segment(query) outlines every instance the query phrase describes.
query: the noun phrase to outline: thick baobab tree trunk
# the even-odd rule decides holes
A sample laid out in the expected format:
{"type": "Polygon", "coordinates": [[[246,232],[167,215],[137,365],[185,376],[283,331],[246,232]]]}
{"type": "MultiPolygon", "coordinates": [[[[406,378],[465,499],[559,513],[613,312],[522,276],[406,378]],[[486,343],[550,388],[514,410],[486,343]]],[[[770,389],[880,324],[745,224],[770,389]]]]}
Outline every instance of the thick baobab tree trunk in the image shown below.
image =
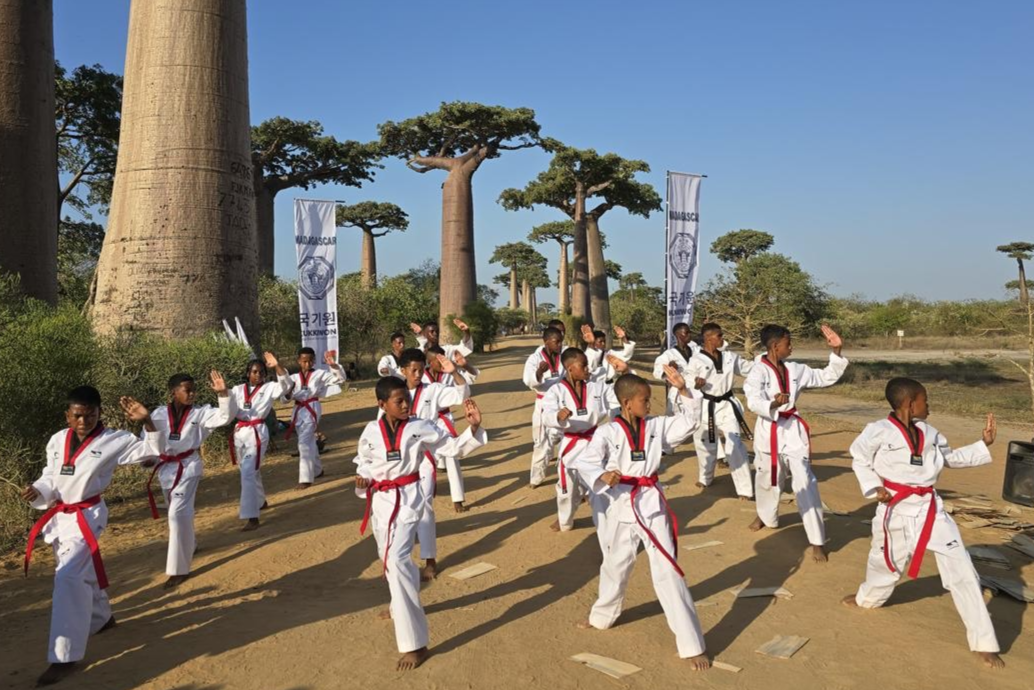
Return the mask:
{"type": "Polygon", "coordinates": [[[54,304],[57,298],[57,278],[56,274],[58,211],[58,179],[55,128],[55,80],[52,0],[0,0],[0,271],[20,274],[21,287],[25,294],[54,304]]]}
{"type": "Polygon", "coordinates": [[[521,307],[530,314],[530,310],[531,306],[530,301],[530,286],[528,280],[523,280],[521,287],[521,307]]]}
{"type": "Polygon", "coordinates": [[[264,185],[264,171],[253,156],[253,189],[255,197],[256,215],[256,243],[258,255],[258,269],[260,274],[270,276],[274,275],[275,238],[274,227],[275,193],[264,185]]]}
{"type": "Polygon", "coordinates": [[[535,286],[529,286],[529,305],[530,303],[529,311],[533,332],[537,332],[538,317],[537,310],[537,292],[535,286]]]}
{"type": "Polygon", "coordinates": [[[133,0],[130,13],[120,144],[109,225],[98,267],[98,280],[94,306],[95,326],[102,333],[124,328],[158,333],[170,337],[204,333],[218,328],[221,320],[238,316],[250,336],[258,336],[256,218],[250,143],[246,15],[245,0],[133,0]]]}
{"type": "Polygon", "coordinates": [[[575,198],[575,207],[573,216],[574,226],[573,257],[573,282],[571,294],[571,313],[574,318],[584,321],[591,319],[591,309],[589,283],[589,272],[585,204],[585,195],[579,183],[575,198]]]}
{"type": "Polygon", "coordinates": [[[518,300],[517,277],[516,266],[510,266],[510,273],[509,289],[510,295],[510,309],[515,311],[518,307],[518,300]]]}
{"type": "Polygon", "coordinates": [[[361,268],[361,284],[364,289],[370,289],[377,287],[377,272],[376,259],[375,236],[371,230],[362,229],[363,236],[362,243],[361,268]]]}
{"type": "Polygon", "coordinates": [[[611,341],[611,326],[608,279],[599,228],[598,221],[593,215],[589,214],[586,219],[586,232],[588,249],[591,310],[595,328],[602,330],[607,333],[608,347],[611,341]]]}
{"type": "Polygon", "coordinates": [[[1027,305],[1029,302],[1029,294],[1025,274],[1025,268],[1023,259],[1018,258],[1018,283],[1020,300],[1021,304],[1027,305]]]}
{"type": "MultiPolygon", "coordinates": [[[[477,167],[469,162],[459,163],[449,171],[443,187],[443,201],[440,300],[440,320],[443,324],[451,316],[461,316],[467,304],[476,299],[476,272],[473,221],[472,176],[477,167]]],[[[441,335],[444,342],[450,330],[443,327],[441,335]]]]}
{"type": "Polygon", "coordinates": [[[569,273],[568,256],[568,243],[561,243],[558,278],[558,312],[560,316],[570,314],[570,289],[568,277],[569,273]]]}

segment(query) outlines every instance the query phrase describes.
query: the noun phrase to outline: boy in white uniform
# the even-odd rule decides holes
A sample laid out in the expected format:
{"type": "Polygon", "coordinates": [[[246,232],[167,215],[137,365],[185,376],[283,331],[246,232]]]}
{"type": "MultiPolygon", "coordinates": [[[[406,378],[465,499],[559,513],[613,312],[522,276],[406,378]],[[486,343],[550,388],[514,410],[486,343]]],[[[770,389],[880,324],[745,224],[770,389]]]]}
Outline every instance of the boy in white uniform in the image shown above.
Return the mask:
{"type": "Polygon", "coordinates": [[[69,392],[66,414],[67,428],[53,435],[47,445],[45,465],[39,479],[24,489],[21,495],[34,509],[46,511],[30,530],[25,559],[25,569],[27,574],[36,537],[42,532],[46,542],[52,546],[56,562],[48,653],[50,665],[37,681],[38,687],[54,684],[75,671],[76,663],[84,658],[89,636],[116,626],[107,595],[108,582],[97,541],[107,524],[108,511],[101,495],[108,486],[116,466],[154,462],[162,452],[162,441],[145,407],[130,397],[120,398],[120,404],[129,422],[142,422],[145,433],[141,441],[128,431],[105,428],[101,422],[101,397],[96,389],[85,385],[69,392]]]}
{"type": "Polygon", "coordinates": [[[689,395],[683,377],[671,366],[665,365],[663,372],[679,393],[674,416],[649,417],[651,388],[643,378],[630,374],[622,375],[613,387],[621,406],[621,414],[614,422],[600,427],[578,463],[578,471],[592,491],[610,495],[604,524],[607,534],[600,575],[599,596],[582,628],[608,629],[614,625],[622,611],[626,589],[640,544],[644,545],[648,556],[654,588],[670,628],[675,634],[679,657],[689,659],[695,671],[709,668],[702,631],[692,598],[677,560],[677,523],[658,482],[662,451],[675,448],[686,440],[700,424],[700,403],[689,395]]]}
{"type": "Polygon", "coordinates": [[[405,337],[403,333],[399,332],[395,332],[390,337],[391,352],[383,356],[378,363],[377,369],[380,376],[400,375],[398,373],[400,365],[400,357],[402,352],[405,348],[405,337]]]}
{"type": "Polygon", "coordinates": [[[614,327],[615,334],[622,343],[622,350],[613,349],[606,351],[606,333],[601,330],[592,330],[587,324],[583,329],[583,337],[587,329],[592,336],[592,341],[586,343],[585,353],[592,373],[592,380],[600,382],[611,382],[624,371],[620,372],[616,371],[610,363],[609,357],[614,357],[628,364],[634,356],[636,343],[627,338],[625,330],[619,326],[614,327]]]}
{"type": "Polygon", "coordinates": [[[744,384],[748,407],[757,415],[754,434],[756,507],[758,516],[749,526],[750,531],[777,527],[781,489],[787,470],[792,474],[792,488],[814,560],[821,563],[827,561],[822,505],[817,481],[810,467],[810,428],[797,411],[796,404],[801,393],[808,388],[829,387],[839,381],[849,362],[841,356],[842,340],[830,327],[823,325],[821,330],[832,350],[827,367],[817,370],[799,363],[785,361],[792,353],[791,332],[783,326],[767,325],[761,329],[761,341],[768,352],[758,358],[744,384]]]}
{"type": "Polygon", "coordinates": [[[843,604],[865,608],[878,608],[888,600],[907,564],[909,578],[917,577],[926,550],[934,553],[944,588],[949,590],[966,629],[970,649],[990,668],[1004,668],[993,625],[983,598],[979,578],[957,527],[933,487],[944,468],[962,468],[979,466],[993,462],[988,447],[996,438],[996,423],[992,414],[988,414],[981,441],[952,451],[945,437],[925,421],[929,411],[926,389],[916,380],[895,377],[888,382],[885,393],[893,412],[885,419],[868,424],[851,446],[853,468],[865,498],[876,498],[879,502],[872,525],[872,541],[866,569],[866,578],[856,593],[845,598],[843,604]]]}
{"type": "MultiPolygon", "coordinates": [[[[575,514],[586,489],[574,463],[588,446],[600,424],[621,411],[611,385],[593,382],[585,353],[577,348],[567,348],[560,357],[566,373],[565,377],[547,391],[542,402],[542,425],[563,434],[558,466],[557,499],[558,519],[549,527],[554,531],[570,531],[573,527],[575,514]]],[[[594,522],[599,530],[598,518],[606,506],[599,494],[590,494],[594,522]]],[[[627,368],[623,361],[612,358],[621,367],[627,368]]]]}
{"type": "MultiPolygon", "coordinates": [[[[421,380],[425,370],[426,356],[439,357],[445,373],[450,375],[455,372],[455,365],[442,355],[427,354],[417,348],[404,350],[400,358],[400,371],[410,397],[410,416],[439,425],[441,411],[463,403],[469,396],[469,388],[463,380],[462,386],[446,385],[439,382],[425,383],[421,380]]],[[[437,576],[436,561],[437,552],[434,501],[436,495],[436,480],[437,464],[435,455],[428,453],[419,469],[421,489],[425,500],[425,505],[417,527],[417,539],[420,544],[421,557],[425,560],[425,566],[421,571],[421,580],[431,581],[437,576]]],[[[456,437],[454,428],[441,427],[443,432],[450,437],[456,437]]],[[[378,414],[383,417],[383,410],[378,414]]]]}
{"type": "Polygon", "coordinates": [[[299,456],[299,488],[309,488],[315,480],[324,476],[317,443],[317,428],[322,415],[320,399],[326,396],[330,386],[345,384],[346,374],[335,359],[335,351],[324,352],[324,362],[330,370],[315,369],[315,350],[304,346],[298,352],[299,373],[290,375],[292,387],[286,397],[294,401],[291,423],[285,434],[285,442],[293,433],[297,433],[299,456]]]}
{"type": "Polygon", "coordinates": [[[147,487],[152,517],[158,519],[159,515],[151,485],[156,473],[168,507],[169,542],[167,554],[165,590],[176,587],[188,578],[196,545],[194,521],[196,492],[203,473],[203,464],[199,452],[203,443],[213,430],[229,423],[236,411],[222,376],[214,370],[210,374],[211,387],[218,397],[218,407],[193,405],[196,397],[195,381],[189,373],[174,374],[168,381],[171,402],[166,406],[155,409],[151,416],[164,442],[164,451],[150,476],[147,487]]]}
{"type": "Polygon", "coordinates": [[[537,395],[532,420],[532,436],[533,446],[530,473],[530,486],[536,488],[545,482],[548,463],[555,451],[560,438],[560,434],[545,427],[542,421],[544,396],[551,387],[559,382],[563,375],[560,359],[563,348],[562,332],[553,326],[545,328],[542,335],[543,344],[532,353],[526,361],[523,372],[523,383],[537,395]]]}
{"type": "MultiPolygon", "coordinates": [[[[445,386],[473,385],[479,374],[478,369],[470,363],[460,351],[454,351],[450,360],[441,346],[431,346],[426,349],[427,363],[422,379],[425,384],[440,383],[445,386]],[[451,361],[455,369],[445,373],[443,366],[445,361],[451,361]]],[[[467,512],[468,508],[464,505],[465,493],[462,471],[458,458],[439,455],[437,459],[437,468],[446,470],[450,492],[455,512],[467,512]]],[[[438,426],[455,436],[455,420],[451,409],[445,408],[439,410],[438,426]]]]}
{"type": "Polygon", "coordinates": [[[462,332],[461,342],[457,345],[440,343],[440,332],[437,322],[426,322],[423,327],[411,322],[410,326],[416,337],[419,348],[426,351],[431,347],[442,347],[448,359],[453,359],[453,355],[457,352],[465,356],[472,354],[474,345],[471,332],[468,325],[460,319],[453,319],[453,324],[462,332]]]}
{"type": "MultiPolygon", "coordinates": [[[[699,345],[693,341],[690,326],[685,323],[678,323],[673,327],[672,332],[676,342],[675,346],[666,350],[655,359],[653,373],[654,378],[670,383],[666,379],[664,373],[664,365],[673,366],[683,377],[688,379],[688,365],[691,358],[699,349],[699,345]]],[[[678,395],[677,391],[669,385],[667,393],[667,400],[666,413],[671,415],[678,395]]]]}
{"type": "Polygon", "coordinates": [[[359,532],[364,533],[371,514],[378,556],[382,561],[391,599],[390,609],[398,648],[401,654],[396,670],[404,671],[418,667],[428,656],[428,630],[426,617],[419,600],[420,575],[411,557],[418,522],[425,503],[419,476],[420,466],[426,463],[425,454],[444,451],[463,456],[486,443],[488,437],[480,427],[481,415],[475,403],[468,399],[464,403],[469,428],[456,439],[444,434],[434,423],[410,417],[410,396],[405,383],[394,377],[383,377],[376,385],[377,404],[383,412],[381,419],[366,426],[358,442],[356,494],[367,501],[367,511],[359,532]]]}
{"type": "Polygon", "coordinates": [[[692,382],[694,397],[702,397],[702,423],[693,436],[699,467],[696,486],[703,488],[710,486],[714,478],[719,436],[724,437],[725,457],[728,463],[736,492],[741,500],[751,499],[754,493],[747,451],[742,439],[752,437],[742,412],[742,406],[733,394],[734,375],[747,376],[755,365],[732,352],[721,350],[724,340],[721,326],[715,323],[705,323],[701,328],[703,346],[692,355],[686,368],[686,380],[692,382]]]}
{"type": "Polygon", "coordinates": [[[260,526],[259,513],[266,506],[265,495],[260,470],[262,460],[269,446],[269,432],[266,422],[275,401],[288,393],[291,384],[287,373],[271,352],[264,352],[264,361],[256,359],[249,362],[247,369],[247,381],[231,389],[230,396],[235,413],[236,423],[229,439],[230,461],[240,469],[241,491],[239,518],[247,521],[240,531],[252,531],[260,526]],[[273,368],[277,374],[277,381],[268,382],[268,368],[273,368]]]}

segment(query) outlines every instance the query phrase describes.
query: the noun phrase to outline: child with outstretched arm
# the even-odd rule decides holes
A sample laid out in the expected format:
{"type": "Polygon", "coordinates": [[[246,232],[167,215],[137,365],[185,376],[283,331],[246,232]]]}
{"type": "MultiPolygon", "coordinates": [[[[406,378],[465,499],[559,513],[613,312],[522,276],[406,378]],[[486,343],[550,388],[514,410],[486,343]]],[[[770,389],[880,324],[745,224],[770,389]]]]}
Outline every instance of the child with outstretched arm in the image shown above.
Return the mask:
{"type": "Polygon", "coordinates": [[[949,590],[966,629],[969,647],[985,664],[996,669],[1004,667],[993,625],[983,598],[979,578],[954,520],[946,511],[933,486],[944,469],[975,467],[993,462],[988,447],[995,440],[997,428],[994,415],[988,414],[981,441],[953,450],[943,435],[926,421],[929,411],[927,391],[919,382],[908,378],[894,378],[887,383],[885,394],[892,411],[887,418],[868,424],[851,446],[852,466],[865,498],[877,498],[878,504],[872,526],[872,539],[864,581],[856,593],[842,600],[845,605],[870,609],[880,607],[888,600],[906,567],[909,578],[917,577],[926,551],[933,551],[944,588],[949,590]]]}
{"type": "Polygon", "coordinates": [[[344,384],[347,376],[335,359],[336,351],[324,352],[324,361],[329,370],[315,369],[315,351],[309,347],[302,347],[298,352],[299,373],[290,375],[292,387],[287,396],[294,401],[291,423],[285,434],[285,440],[289,440],[292,434],[296,433],[299,453],[299,489],[309,488],[315,480],[323,476],[323,471],[317,439],[317,430],[322,414],[320,399],[326,396],[331,386],[344,384]]]}
{"type": "Polygon", "coordinates": [[[390,610],[400,657],[396,670],[405,671],[418,667],[428,656],[428,631],[427,620],[420,602],[420,574],[411,557],[418,523],[425,504],[419,472],[426,453],[451,453],[461,457],[486,443],[487,437],[481,426],[481,413],[472,399],[465,400],[464,407],[469,429],[454,439],[432,422],[411,417],[411,397],[405,382],[395,377],[383,377],[376,385],[377,404],[383,414],[380,419],[367,425],[358,442],[356,493],[368,506],[359,532],[364,533],[371,516],[378,556],[383,562],[384,575],[390,590],[390,610]]]}
{"type": "Polygon", "coordinates": [[[53,685],[75,671],[77,663],[84,658],[89,636],[113,628],[115,624],[107,594],[108,580],[97,541],[107,524],[108,510],[101,493],[109,486],[116,466],[154,462],[163,451],[163,441],[146,408],[131,397],[123,397],[118,401],[128,421],[143,424],[144,433],[140,439],[128,431],[106,428],[101,421],[101,396],[94,387],[83,386],[69,391],[65,416],[67,427],[52,436],[46,448],[46,462],[40,477],[22,491],[22,498],[34,508],[45,512],[30,530],[25,558],[25,569],[27,575],[36,537],[41,534],[52,547],[56,562],[48,653],[50,665],[37,681],[38,686],[53,685]]]}
{"type": "Polygon", "coordinates": [[[626,590],[640,544],[644,545],[649,561],[654,588],[670,629],[674,632],[679,656],[690,660],[692,670],[705,670],[710,667],[702,631],[693,600],[677,560],[677,523],[664,495],[658,476],[663,452],[670,452],[688,438],[700,424],[700,403],[689,395],[683,376],[672,366],[664,364],[663,373],[679,394],[673,415],[661,417],[649,416],[651,391],[647,381],[631,373],[618,378],[613,388],[622,412],[613,422],[598,428],[589,446],[576,463],[576,469],[593,492],[609,494],[605,522],[606,533],[598,596],[587,620],[578,627],[604,630],[613,626],[622,612],[626,590]]]}

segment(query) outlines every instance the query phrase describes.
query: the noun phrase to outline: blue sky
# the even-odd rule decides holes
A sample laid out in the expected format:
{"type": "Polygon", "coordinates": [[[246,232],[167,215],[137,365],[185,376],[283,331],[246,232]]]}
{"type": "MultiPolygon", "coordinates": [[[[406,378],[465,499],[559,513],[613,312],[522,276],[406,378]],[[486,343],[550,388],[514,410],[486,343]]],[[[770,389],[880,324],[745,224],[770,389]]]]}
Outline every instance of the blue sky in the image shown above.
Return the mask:
{"type": "MultiPolygon", "coordinates": [[[[441,101],[464,100],[534,108],[544,134],[574,145],[646,160],[653,171],[641,177],[662,192],[667,169],[707,173],[701,192],[701,235],[705,247],[718,235],[742,227],[774,233],[777,249],[797,260],[836,295],[858,293],[881,299],[906,292],[933,299],[1000,297],[1014,267],[993,250],[998,243],[1034,239],[1030,213],[1025,210],[1034,181],[1034,2],[893,2],[611,2],[357,2],[252,0],[248,9],[252,122],[278,115],[322,121],[328,133],[342,139],[373,140],[378,123],[434,110],[441,101]]],[[[391,275],[439,256],[441,174],[415,174],[390,158],[374,182],[361,189],[334,187],[280,193],[277,204],[277,273],[294,277],[291,201],[294,197],[395,201],[411,215],[410,231],[378,240],[379,269],[391,275]]],[[[495,244],[522,239],[535,224],[562,218],[556,211],[506,212],[495,202],[502,188],[524,185],[549,163],[546,153],[520,150],[486,163],[473,180],[479,283],[502,271],[487,261],[495,244]]],[[[56,57],[67,67],[93,62],[123,71],[129,1],[54,0],[56,57]]],[[[664,218],[659,212],[647,220],[613,211],[601,223],[612,247],[607,256],[658,285],[663,281],[664,218]]],[[[339,230],[339,272],[358,270],[359,233],[339,230]]],[[[710,254],[703,257],[702,282],[721,268],[710,254]]],[[[557,253],[548,245],[543,249],[555,269],[557,253]]],[[[540,293],[539,302],[556,301],[553,290],[540,293]]]]}

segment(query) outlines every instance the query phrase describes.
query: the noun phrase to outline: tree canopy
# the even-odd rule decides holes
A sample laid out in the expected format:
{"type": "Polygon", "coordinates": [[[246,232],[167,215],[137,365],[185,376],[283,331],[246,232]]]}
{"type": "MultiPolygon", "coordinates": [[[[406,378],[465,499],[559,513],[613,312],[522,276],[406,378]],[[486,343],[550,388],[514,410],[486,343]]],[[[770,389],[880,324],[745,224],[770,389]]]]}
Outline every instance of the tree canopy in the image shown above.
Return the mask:
{"type": "Polygon", "coordinates": [[[408,215],[396,204],[387,202],[364,201],[349,205],[338,205],[336,209],[336,224],[340,227],[358,228],[371,233],[376,237],[384,236],[393,230],[405,231],[409,225],[408,215]]]}
{"type": "Polygon", "coordinates": [[[55,64],[55,117],[59,172],[71,176],[59,190],[57,205],[67,202],[89,219],[88,206],[96,205],[106,210],[110,201],[116,165],[120,127],[123,80],[121,76],[107,71],[99,65],[76,67],[70,75],[60,64],[55,64]],[[79,188],[86,188],[85,197],[78,193],[79,188]]]}
{"type": "Polygon", "coordinates": [[[565,221],[554,221],[545,223],[534,227],[530,232],[528,236],[528,240],[537,244],[541,244],[550,241],[554,241],[562,245],[568,245],[574,240],[574,223],[569,220],[565,221]]]}
{"type": "Polygon", "coordinates": [[[323,126],[318,121],[300,121],[282,117],[275,117],[252,127],[251,140],[253,162],[260,167],[264,186],[274,193],[284,189],[298,187],[307,189],[324,182],[358,187],[365,181],[372,181],[376,168],[384,167],[378,163],[381,155],[377,144],[338,140],[332,136],[324,134],[323,126]]]}
{"type": "Polygon", "coordinates": [[[711,245],[710,250],[721,262],[737,264],[756,255],[769,250],[774,245],[774,238],[770,233],[749,229],[742,229],[724,234],[715,240],[711,245]]]}

